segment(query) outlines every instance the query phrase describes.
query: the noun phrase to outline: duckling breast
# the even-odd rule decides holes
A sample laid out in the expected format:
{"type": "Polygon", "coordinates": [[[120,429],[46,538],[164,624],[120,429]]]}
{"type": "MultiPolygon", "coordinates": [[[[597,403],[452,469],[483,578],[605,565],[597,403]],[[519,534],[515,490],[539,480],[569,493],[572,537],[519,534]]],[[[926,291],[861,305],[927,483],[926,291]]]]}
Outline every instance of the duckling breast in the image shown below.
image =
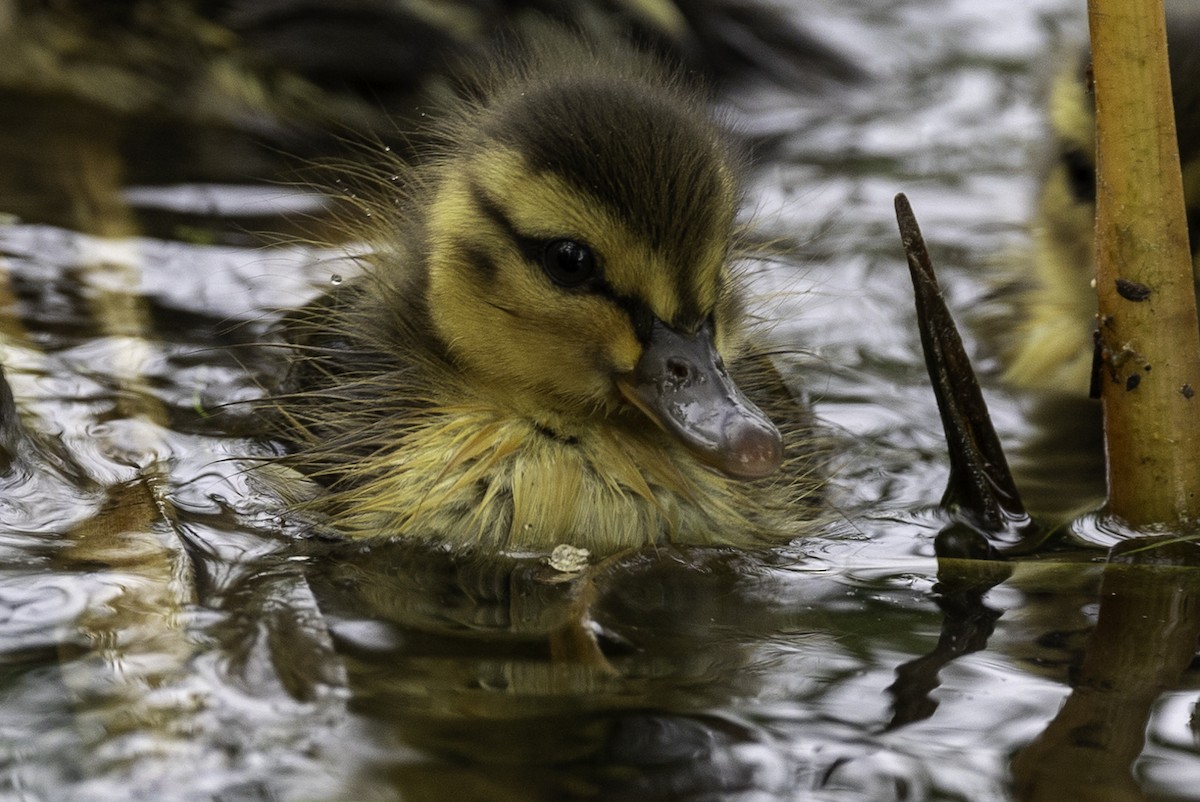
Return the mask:
{"type": "Polygon", "coordinates": [[[331,490],[338,529],[349,535],[430,538],[489,551],[547,552],[563,542],[604,554],[659,543],[759,545],[781,537],[779,509],[768,510],[743,483],[731,481],[674,452],[667,437],[633,422],[632,427],[575,427],[569,435],[528,419],[514,418],[485,403],[443,409],[423,426],[412,428],[395,450],[364,460],[356,469],[354,483],[335,483],[331,490]]]}

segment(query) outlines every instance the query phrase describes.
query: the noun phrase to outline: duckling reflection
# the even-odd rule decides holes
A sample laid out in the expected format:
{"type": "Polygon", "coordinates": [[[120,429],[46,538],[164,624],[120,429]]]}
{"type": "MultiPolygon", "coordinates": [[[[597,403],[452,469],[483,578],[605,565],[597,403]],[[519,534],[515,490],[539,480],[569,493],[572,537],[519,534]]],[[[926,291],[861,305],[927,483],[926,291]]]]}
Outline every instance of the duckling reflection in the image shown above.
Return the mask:
{"type": "MultiPolygon", "coordinates": [[[[1018,303],[1019,323],[1010,349],[1006,377],[1019,386],[1048,390],[1064,390],[1082,396],[1087,393],[1091,372],[1097,296],[1091,284],[1094,276],[1095,150],[1093,103],[1087,80],[1089,65],[1086,55],[1056,77],[1051,90],[1049,119],[1053,132],[1055,161],[1050,165],[1039,195],[1030,270],[1018,303]]],[[[1167,2],[1170,69],[1193,257],[1200,256],[1200,82],[1196,81],[1200,68],[1200,9],[1193,3],[1167,2]]]]}
{"type": "MultiPolygon", "coordinates": [[[[788,587],[801,596],[780,602],[786,578],[772,572],[771,553],[669,548],[635,554],[566,581],[555,581],[541,560],[458,553],[412,540],[364,545],[345,541],[308,544],[315,549],[305,571],[328,622],[346,669],[356,711],[373,720],[404,748],[380,755],[374,770],[386,773],[404,798],[461,796],[492,799],[574,799],[573,788],[590,787],[599,798],[667,798],[746,793],[778,795],[793,791],[794,777],[777,767],[785,761],[767,727],[725,714],[731,698],[791,697],[796,685],[836,670],[807,648],[844,648],[843,633],[854,629],[832,623],[810,604],[844,595],[844,586],[815,575],[788,587]],[[580,615],[574,600],[593,590],[592,621],[611,664],[555,658],[546,638],[580,615]],[[790,631],[784,659],[772,645],[782,628],[790,631]]],[[[821,777],[823,764],[810,773],[821,777]]]]}
{"type": "Polygon", "coordinates": [[[663,542],[751,546],[783,540],[804,532],[819,485],[810,419],[767,358],[770,348],[747,313],[745,281],[736,266],[745,239],[735,216],[740,203],[739,158],[727,135],[708,116],[702,94],[649,58],[632,53],[602,54],[576,37],[550,35],[515,61],[488,70],[433,136],[436,144],[419,166],[387,179],[398,167],[387,164],[379,192],[359,202],[372,248],[365,273],[291,316],[286,330],[295,356],[279,402],[294,451],[288,462],[326,488],[307,502],[345,535],[429,538],[491,550],[546,551],[565,541],[599,554],[663,542]]]}

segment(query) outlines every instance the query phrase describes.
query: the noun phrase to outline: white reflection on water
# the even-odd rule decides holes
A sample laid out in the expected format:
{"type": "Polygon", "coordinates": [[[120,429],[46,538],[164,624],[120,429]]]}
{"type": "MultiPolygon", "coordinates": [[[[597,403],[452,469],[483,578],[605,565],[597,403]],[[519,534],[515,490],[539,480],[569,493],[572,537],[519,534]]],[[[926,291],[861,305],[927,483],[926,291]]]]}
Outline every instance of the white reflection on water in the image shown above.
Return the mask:
{"type": "MultiPolygon", "coordinates": [[[[562,602],[535,580],[388,550],[330,558],[292,543],[305,527],[281,514],[233,458],[254,447],[241,435],[221,436],[203,425],[222,402],[255,397],[257,364],[243,363],[243,347],[263,335],[279,307],[302,302],[354,267],[333,253],[298,246],[259,248],[138,238],[118,246],[44,225],[0,227],[0,248],[18,300],[4,315],[26,321],[28,341],[6,342],[2,359],[31,422],[65,441],[85,476],[100,485],[133,479],[151,455],[162,472],[167,504],[142,522],[162,551],[147,565],[72,558],[61,542],[102,507],[103,493],[68,472],[13,481],[0,505],[0,763],[3,791],[33,799],[162,799],[461,798],[627,794],[806,800],[1008,799],[1010,756],[1042,733],[1070,692],[1068,677],[1094,624],[1098,569],[1031,566],[983,595],[967,613],[998,616],[985,648],[944,661],[932,689],[900,699],[929,713],[895,727],[897,670],[937,651],[947,618],[932,599],[938,568],[930,543],[943,521],[931,512],[947,477],[942,437],[919,353],[908,282],[892,217],[893,193],[908,192],[932,246],[952,310],[970,312],[985,304],[997,256],[1020,251],[1036,170],[1041,75],[1061,34],[1079,30],[1081,3],[1060,0],[1007,4],[914,1],[818,5],[831,37],[859,55],[876,76],[864,87],[816,100],[775,89],[737,100],[750,131],[783,135],[754,175],[751,206],[769,232],[801,240],[795,259],[773,267],[761,281],[781,338],[798,352],[788,365],[848,450],[832,501],[845,517],[829,533],[760,558],[663,554],[607,578],[596,620],[617,673],[551,662],[535,635],[562,602]],[[133,269],[95,274],[90,290],[127,291],[147,302],[153,336],[134,341],[96,330],[77,273],[106,259],[133,269]],[[133,375],[167,417],[153,424],[120,414],[133,375]],[[180,580],[173,600],[146,576],[180,580]]],[[[1188,799],[1200,781],[1193,692],[1180,689],[1157,700],[1136,772],[1147,789],[1188,799]]],[[[142,207],[194,215],[260,215],[264,204],[308,211],[311,196],[213,186],[130,189],[127,197],[142,207]]],[[[1007,442],[1021,442],[1032,430],[1020,399],[989,385],[994,419],[1007,442]]],[[[986,344],[967,330],[968,345],[988,367],[986,344]]]]}

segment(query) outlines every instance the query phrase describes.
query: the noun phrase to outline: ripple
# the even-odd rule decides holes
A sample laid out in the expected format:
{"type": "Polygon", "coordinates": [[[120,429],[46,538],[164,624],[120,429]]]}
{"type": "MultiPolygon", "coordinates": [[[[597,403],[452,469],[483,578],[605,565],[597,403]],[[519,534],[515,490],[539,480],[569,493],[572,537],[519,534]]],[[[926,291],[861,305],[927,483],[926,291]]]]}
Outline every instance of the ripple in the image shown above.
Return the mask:
{"type": "Polygon", "coordinates": [[[79,639],[74,630],[74,622],[89,605],[89,595],[74,576],[40,571],[21,573],[5,572],[4,582],[0,587],[0,662],[20,661],[22,653],[44,651],[60,647],[66,643],[78,643],[79,639]]]}

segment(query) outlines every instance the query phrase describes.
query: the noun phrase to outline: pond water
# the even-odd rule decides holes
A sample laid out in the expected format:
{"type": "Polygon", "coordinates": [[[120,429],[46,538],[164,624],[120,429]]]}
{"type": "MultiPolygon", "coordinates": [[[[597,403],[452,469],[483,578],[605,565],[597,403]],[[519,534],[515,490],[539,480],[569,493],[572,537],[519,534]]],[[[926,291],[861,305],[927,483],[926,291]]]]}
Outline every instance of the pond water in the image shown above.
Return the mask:
{"type": "MultiPolygon", "coordinates": [[[[833,800],[1200,799],[1200,678],[1192,665],[1200,619],[1200,582],[1166,548],[1155,564],[1104,561],[1104,532],[1079,523],[1078,547],[1007,565],[936,559],[933,541],[948,520],[936,507],[949,473],[942,433],[920,353],[909,282],[891,208],[896,191],[909,194],[933,251],[949,305],[964,323],[986,320],[1001,263],[1020,257],[1036,184],[1044,80],[1065,46],[1083,36],[1082,0],[980,3],[969,0],[815,3],[811,26],[860,60],[872,76],[862,86],[816,95],[758,86],[731,100],[747,129],[779,143],[755,170],[750,209],[768,232],[801,240],[798,256],[770,267],[763,278],[783,339],[798,350],[787,367],[843,447],[831,500],[837,519],[817,534],[766,554],[671,550],[631,557],[564,583],[537,560],[481,561],[398,545],[297,544],[305,523],[280,514],[237,458],[262,452],[253,432],[211,422],[220,405],[255,397],[270,361],[251,347],[268,333],[277,309],[302,302],[350,270],[337,254],[297,245],[266,245],[246,232],[282,210],[302,217],[318,207],[314,197],[284,189],[192,184],[130,187],[125,196],[155,236],[105,239],[15,219],[0,224],[0,357],[31,436],[0,478],[0,800],[503,800],[558,799],[833,800]]],[[[1099,501],[1094,465],[1067,445],[1045,446],[1042,428],[1085,420],[1001,387],[983,327],[963,329],[1031,505],[1054,523],[1099,501]]]]}

